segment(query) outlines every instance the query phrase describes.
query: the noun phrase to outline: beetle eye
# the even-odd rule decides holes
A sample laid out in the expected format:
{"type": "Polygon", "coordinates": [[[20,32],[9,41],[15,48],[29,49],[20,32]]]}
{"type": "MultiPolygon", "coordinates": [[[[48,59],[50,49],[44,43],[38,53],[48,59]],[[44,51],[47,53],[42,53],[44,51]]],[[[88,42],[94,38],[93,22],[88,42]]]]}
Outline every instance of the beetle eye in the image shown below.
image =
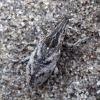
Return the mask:
{"type": "Polygon", "coordinates": [[[48,65],[51,63],[51,59],[50,61],[44,61],[43,64],[48,65]]]}

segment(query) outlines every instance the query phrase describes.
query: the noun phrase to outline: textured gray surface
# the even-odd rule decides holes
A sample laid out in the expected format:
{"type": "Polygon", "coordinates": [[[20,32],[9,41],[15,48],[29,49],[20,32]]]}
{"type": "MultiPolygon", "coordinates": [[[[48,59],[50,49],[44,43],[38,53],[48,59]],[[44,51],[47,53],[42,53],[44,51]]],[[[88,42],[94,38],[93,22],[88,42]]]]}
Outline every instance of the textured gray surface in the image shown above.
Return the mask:
{"type": "Polygon", "coordinates": [[[0,2],[0,59],[0,74],[2,74],[1,83],[0,87],[2,88],[1,94],[1,100],[87,100],[96,100],[100,98],[99,92],[100,90],[100,86],[96,83],[99,83],[100,79],[100,7],[99,0],[88,0],[87,3],[83,3],[84,0],[54,0],[56,1],[50,0],[26,0],[22,1],[18,0],[14,1],[14,0],[4,0],[0,2]],[[62,51],[59,62],[58,62],[56,70],[52,76],[40,87],[36,90],[35,88],[26,87],[26,64],[12,63],[10,59],[20,59],[30,55],[30,54],[34,49],[34,47],[29,46],[22,52],[18,52],[18,49],[20,49],[30,42],[38,43],[39,39],[43,38],[47,33],[52,31],[57,24],[56,23],[60,21],[64,14],[72,17],[69,22],[69,27],[66,33],[65,39],[63,43],[62,51]],[[70,48],[67,47],[67,42],[73,43],[80,39],[88,36],[90,39],[83,43],[78,46],[70,48]]]}

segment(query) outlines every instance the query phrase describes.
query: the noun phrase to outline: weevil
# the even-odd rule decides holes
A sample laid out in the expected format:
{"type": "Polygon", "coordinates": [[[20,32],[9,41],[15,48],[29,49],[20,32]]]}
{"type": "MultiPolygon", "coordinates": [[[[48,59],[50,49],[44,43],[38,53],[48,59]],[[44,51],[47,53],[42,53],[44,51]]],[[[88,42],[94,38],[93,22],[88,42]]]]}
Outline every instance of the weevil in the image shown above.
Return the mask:
{"type": "Polygon", "coordinates": [[[26,67],[26,80],[29,86],[30,85],[34,87],[36,87],[40,86],[50,77],[54,70],[56,66],[57,62],[59,59],[61,51],[62,44],[64,40],[65,34],[66,25],[68,24],[69,20],[67,17],[64,17],[59,24],[55,27],[54,31],[46,35],[44,39],[40,41],[39,42],[36,47],[34,51],[32,52],[28,63],[26,67]]]}

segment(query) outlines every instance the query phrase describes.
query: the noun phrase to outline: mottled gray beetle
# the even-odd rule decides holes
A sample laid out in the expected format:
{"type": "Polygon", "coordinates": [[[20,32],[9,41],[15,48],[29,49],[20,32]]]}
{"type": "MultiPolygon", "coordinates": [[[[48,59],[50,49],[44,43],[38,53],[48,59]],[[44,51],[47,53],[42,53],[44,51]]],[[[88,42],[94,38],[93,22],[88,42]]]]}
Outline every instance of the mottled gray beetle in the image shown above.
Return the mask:
{"type": "Polygon", "coordinates": [[[64,40],[65,35],[64,31],[65,33],[65,28],[69,21],[67,17],[64,17],[60,23],[59,23],[51,34],[47,34],[47,35],[43,40],[39,42],[35,49],[32,53],[29,61],[26,67],[26,80],[28,84],[34,87],[37,87],[44,83],[51,75],[54,70],[56,66],[56,64],[59,58],[61,50],[63,40],[64,40]]]}

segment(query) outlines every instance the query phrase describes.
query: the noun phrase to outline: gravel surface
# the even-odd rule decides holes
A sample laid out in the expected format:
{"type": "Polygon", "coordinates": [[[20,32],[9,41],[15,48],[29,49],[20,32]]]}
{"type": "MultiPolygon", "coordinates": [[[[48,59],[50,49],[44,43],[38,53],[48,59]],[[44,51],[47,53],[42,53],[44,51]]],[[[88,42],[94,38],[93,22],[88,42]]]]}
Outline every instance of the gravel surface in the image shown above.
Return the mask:
{"type": "Polygon", "coordinates": [[[0,91],[0,100],[100,100],[100,0],[4,0],[0,2],[0,60],[0,70],[1,82],[0,87],[2,91],[0,91]],[[60,59],[54,72],[51,76],[41,87],[37,88],[26,87],[26,72],[25,68],[27,63],[21,64],[17,63],[13,63],[12,60],[14,61],[19,59],[23,59],[29,55],[34,50],[35,46],[29,46],[21,52],[20,50],[29,43],[37,44],[40,39],[44,37],[47,33],[52,31],[57,24],[63,17],[65,15],[69,16],[69,22],[67,30],[65,39],[63,43],[62,51],[60,59]],[[70,47],[67,46],[67,42],[74,43],[79,40],[86,37],[90,38],[76,46],[70,47]]]}

